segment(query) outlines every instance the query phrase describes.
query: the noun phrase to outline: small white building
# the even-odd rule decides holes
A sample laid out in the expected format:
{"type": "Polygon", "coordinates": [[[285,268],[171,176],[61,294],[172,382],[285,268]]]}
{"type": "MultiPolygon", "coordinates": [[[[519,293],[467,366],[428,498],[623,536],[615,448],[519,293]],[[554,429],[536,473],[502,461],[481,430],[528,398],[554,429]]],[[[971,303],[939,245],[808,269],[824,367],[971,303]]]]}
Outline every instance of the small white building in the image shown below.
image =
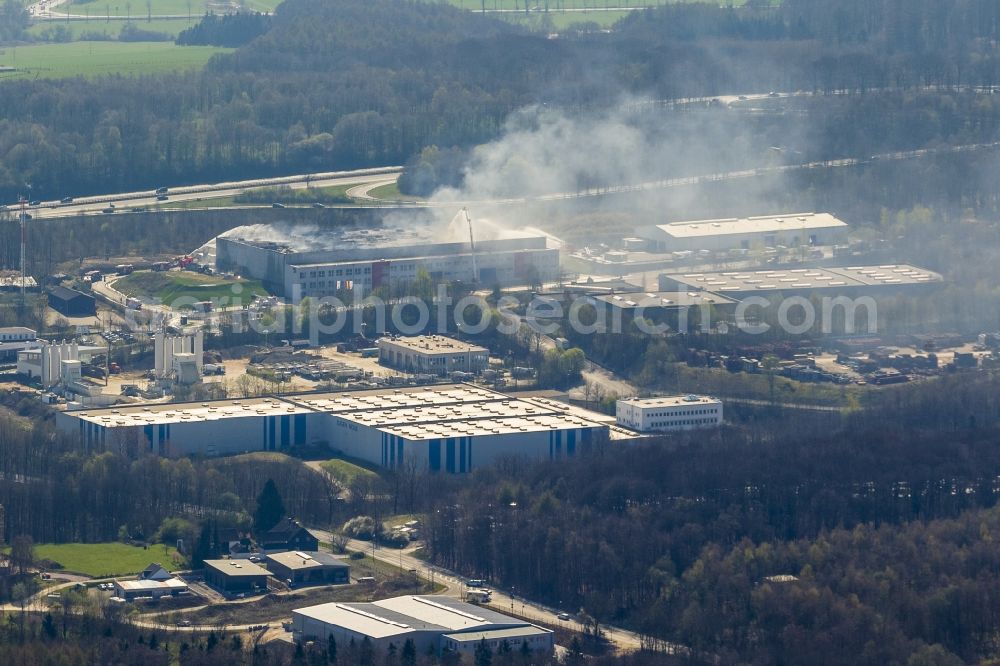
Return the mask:
{"type": "Polygon", "coordinates": [[[128,601],[132,601],[138,598],[149,598],[156,599],[166,596],[176,596],[189,591],[186,583],[170,574],[166,569],[157,563],[152,563],[140,574],[136,580],[114,581],[115,596],[128,601]]]}
{"type": "Polygon", "coordinates": [[[410,337],[384,337],[378,340],[379,356],[380,363],[398,369],[416,373],[428,373],[442,376],[458,371],[478,374],[488,367],[489,353],[487,348],[438,335],[422,335],[410,337]]]}
{"type": "Polygon", "coordinates": [[[39,347],[44,343],[37,339],[37,331],[26,327],[0,327],[0,360],[14,359],[18,352],[28,349],[34,349],[39,347]]]}
{"type": "Polygon", "coordinates": [[[618,400],[616,404],[616,419],[618,425],[643,432],[664,432],[716,427],[723,422],[723,408],[722,401],[714,397],[691,395],[644,398],[638,398],[618,400]]]}

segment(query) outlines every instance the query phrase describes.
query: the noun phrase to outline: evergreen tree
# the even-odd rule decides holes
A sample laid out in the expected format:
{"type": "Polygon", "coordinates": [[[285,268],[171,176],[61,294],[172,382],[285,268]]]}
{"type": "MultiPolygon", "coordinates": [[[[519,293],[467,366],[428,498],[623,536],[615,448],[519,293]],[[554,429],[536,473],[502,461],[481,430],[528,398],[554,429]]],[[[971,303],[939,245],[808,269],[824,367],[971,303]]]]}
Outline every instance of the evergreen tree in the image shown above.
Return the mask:
{"type": "Polygon", "coordinates": [[[337,645],[336,640],[333,634],[330,634],[328,638],[327,647],[327,661],[332,664],[337,663],[337,645]]]}
{"type": "Polygon", "coordinates": [[[374,647],[368,636],[365,636],[360,644],[358,660],[358,664],[365,666],[372,666],[374,663],[374,647]]]}
{"type": "Polygon", "coordinates": [[[484,638],[477,644],[474,655],[474,660],[475,666],[491,666],[492,662],[492,653],[484,638]]]}
{"type": "Polygon", "coordinates": [[[279,523],[285,515],[285,507],[273,479],[268,479],[257,498],[257,506],[254,515],[254,526],[255,534],[261,534],[268,531],[279,523]]]}
{"type": "Polygon", "coordinates": [[[401,653],[401,662],[403,666],[415,666],[417,659],[417,653],[415,645],[411,639],[407,639],[403,646],[401,653]]]}

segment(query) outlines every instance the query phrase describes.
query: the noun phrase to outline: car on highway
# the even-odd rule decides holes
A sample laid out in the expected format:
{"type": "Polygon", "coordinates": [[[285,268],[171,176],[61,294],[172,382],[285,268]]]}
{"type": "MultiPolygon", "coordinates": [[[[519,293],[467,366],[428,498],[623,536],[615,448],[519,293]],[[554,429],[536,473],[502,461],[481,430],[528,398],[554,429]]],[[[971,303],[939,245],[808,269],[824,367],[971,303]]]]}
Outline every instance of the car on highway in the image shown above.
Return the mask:
{"type": "Polygon", "coordinates": [[[34,206],[38,206],[42,203],[41,202],[40,200],[33,200],[29,202],[29,205],[34,206]]]}
{"type": "Polygon", "coordinates": [[[70,196],[66,196],[68,197],[63,197],[60,201],[60,203],[64,204],[68,204],[73,202],[74,198],[70,196]]]}
{"type": "Polygon", "coordinates": [[[181,627],[188,627],[192,626],[192,624],[190,620],[182,620],[178,621],[176,626],[181,627]]]}
{"type": "Polygon", "coordinates": [[[748,99],[749,98],[745,95],[739,95],[738,98],[739,101],[747,101],[748,99]]]}
{"type": "Polygon", "coordinates": [[[155,190],[155,194],[160,195],[165,194],[169,191],[167,187],[160,187],[155,190]]]}
{"type": "Polygon", "coordinates": [[[780,97],[779,93],[778,93],[774,91],[770,91],[768,94],[768,97],[773,98],[775,98],[780,97]]]}
{"type": "Polygon", "coordinates": [[[283,209],[287,207],[284,204],[275,202],[276,203],[272,203],[272,208],[279,209],[283,209]]]}
{"type": "Polygon", "coordinates": [[[557,619],[561,620],[562,621],[567,621],[571,619],[570,615],[565,612],[561,612],[557,614],[557,619]]]}
{"type": "Polygon", "coordinates": [[[110,214],[115,212],[115,208],[112,206],[110,206],[103,209],[102,208],[102,213],[109,214],[110,214]]]}
{"type": "Polygon", "coordinates": [[[312,204],[313,209],[314,208],[321,209],[325,208],[324,204],[320,202],[316,202],[312,204]]]}
{"type": "Polygon", "coordinates": [[[156,196],[156,200],[159,201],[164,201],[168,200],[168,196],[164,194],[161,194],[156,196]]]}

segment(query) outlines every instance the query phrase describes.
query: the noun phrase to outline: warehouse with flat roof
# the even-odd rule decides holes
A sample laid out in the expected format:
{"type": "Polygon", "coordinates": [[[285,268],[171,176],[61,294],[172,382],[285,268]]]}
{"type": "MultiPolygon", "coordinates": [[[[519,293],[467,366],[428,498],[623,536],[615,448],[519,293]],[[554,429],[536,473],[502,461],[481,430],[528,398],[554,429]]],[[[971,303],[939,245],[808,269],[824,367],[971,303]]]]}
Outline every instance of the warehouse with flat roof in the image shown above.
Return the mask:
{"type": "Polygon", "coordinates": [[[305,584],[344,584],[349,583],[350,565],[344,560],[335,557],[329,553],[314,551],[307,552],[301,551],[288,551],[279,553],[273,553],[266,556],[266,567],[274,576],[287,583],[296,585],[305,584]]]}
{"type": "Polygon", "coordinates": [[[221,591],[231,593],[263,593],[267,591],[267,580],[270,575],[268,570],[244,559],[225,559],[221,560],[204,560],[204,579],[207,584],[221,591]]]}
{"type": "Polygon", "coordinates": [[[426,223],[418,222],[408,226],[379,226],[324,229],[322,234],[299,235],[291,228],[255,226],[250,229],[239,228],[216,238],[216,265],[220,271],[232,271],[260,280],[268,290],[296,302],[305,297],[333,296],[342,290],[360,290],[364,295],[380,288],[393,288],[411,283],[424,271],[436,282],[476,282],[488,286],[528,285],[554,280],[559,272],[558,248],[549,248],[545,235],[523,231],[505,229],[488,237],[476,237],[474,248],[463,229],[462,240],[449,241],[450,233],[426,223]]]}
{"type": "Polygon", "coordinates": [[[330,603],[293,610],[293,638],[297,641],[313,640],[326,641],[332,635],[337,642],[343,645],[368,639],[376,650],[385,651],[392,645],[398,650],[409,640],[413,642],[418,654],[451,650],[472,656],[478,644],[485,640],[488,647],[495,652],[505,640],[512,650],[520,650],[524,644],[531,651],[547,653],[553,649],[553,632],[516,618],[445,596],[433,595],[408,595],[367,603],[330,603]]]}
{"type": "Polygon", "coordinates": [[[676,222],[639,228],[637,235],[649,243],[649,250],[657,252],[695,251],[701,250],[720,251],[783,246],[787,247],[831,245],[845,242],[847,238],[847,224],[828,213],[798,213],[792,214],[676,222]]]}
{"type": "Polygon", "coordinates": [[[906,264],[817,268],[792,268],[765,270],[662,274],[659,279],[661,289],[703,290],[739,300],[750,295],[774,292],[789,294],[800,293],[804,294],[819,291],[848,295],[864,293],[890,293],[940,284],[944,281],[940,274],[906,264]]]}
{"type": "Polygon", "coordinates": [[[443,376],[455,371],[479,374],[488,367],[489,350],[484,347],[441,335],[421,335],[419,336],[383,336],[378,340],[379,360],[381,364],[402,370],[417,373],[428,373],[443,376]]]}
{"type": "Polygon", "coordinates": [[[604,416],[553,400],[519,399],[468,383],[435,386],[303,394],[269,398],[126,406],[57,412],[56,426],[64,432],[77,434],[88,450],[117,450],[129,455],[152,453],[166,456],[231,454],[255,451],[284,450],[297,444],[325,445],[344,454],[393,469],[408,465],[448,473],[466,473],[504,457],[555,459],[578,454],[603,439],[627,437],[624,432],[610,428],[604,416]]]}

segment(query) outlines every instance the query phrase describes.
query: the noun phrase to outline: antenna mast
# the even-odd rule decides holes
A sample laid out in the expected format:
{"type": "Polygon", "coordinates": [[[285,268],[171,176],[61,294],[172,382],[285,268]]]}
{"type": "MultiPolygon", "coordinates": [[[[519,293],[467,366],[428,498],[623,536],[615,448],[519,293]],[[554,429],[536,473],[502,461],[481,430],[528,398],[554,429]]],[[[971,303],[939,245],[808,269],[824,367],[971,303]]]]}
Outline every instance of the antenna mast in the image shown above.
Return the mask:
{"type": "Polygon", "coordinates": [[[465,216],[468,225],[469,231],[471,251],[471,256],[473,275],[473,282],[478,284],[479,278],[476,260],[474,236],[471,217],[466,206],[461,209],[465,216]]]}

